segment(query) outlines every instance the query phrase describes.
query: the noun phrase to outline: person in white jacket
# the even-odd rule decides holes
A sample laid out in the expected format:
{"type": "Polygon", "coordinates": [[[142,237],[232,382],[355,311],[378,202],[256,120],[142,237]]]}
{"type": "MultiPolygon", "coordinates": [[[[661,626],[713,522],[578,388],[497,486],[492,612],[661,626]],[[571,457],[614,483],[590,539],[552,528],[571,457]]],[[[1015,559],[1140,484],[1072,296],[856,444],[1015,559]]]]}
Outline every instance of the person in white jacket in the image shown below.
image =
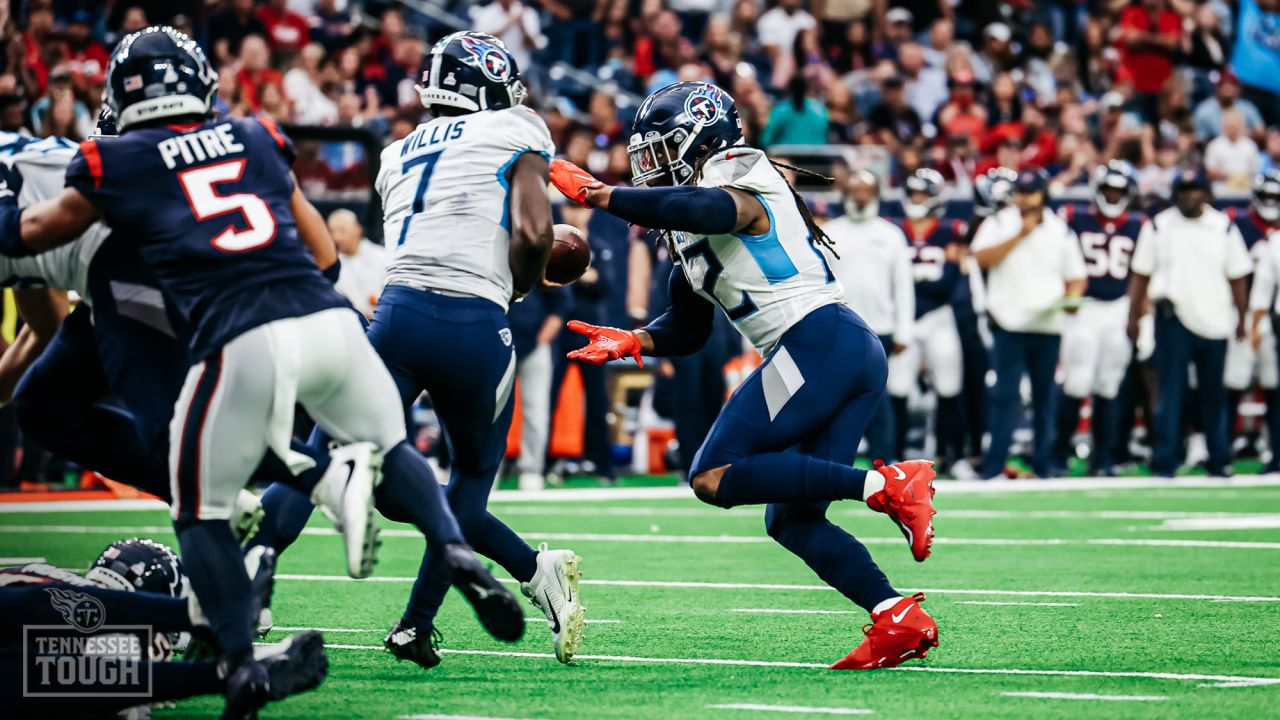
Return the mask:
{"type": "MultiPolygon", "coordinates": [[[[905,235],[899,227],[879,216],[879,181],[869,170],[859,170],[852,173],[844,190],[844,215],[826,224],[823,228],[835,245],[834,251],[824,247],[830,269],[845,289],[845,304],[862,318],[883,343],[886,355],[892,356],[904,350],[913,332],[915,303],[911,261],[905,235]]],[[[870,456],[892,464],[901,458],[894,457],[894,418],[888,394],[885,394],[866,431],[867,449],[870,456]]]]}

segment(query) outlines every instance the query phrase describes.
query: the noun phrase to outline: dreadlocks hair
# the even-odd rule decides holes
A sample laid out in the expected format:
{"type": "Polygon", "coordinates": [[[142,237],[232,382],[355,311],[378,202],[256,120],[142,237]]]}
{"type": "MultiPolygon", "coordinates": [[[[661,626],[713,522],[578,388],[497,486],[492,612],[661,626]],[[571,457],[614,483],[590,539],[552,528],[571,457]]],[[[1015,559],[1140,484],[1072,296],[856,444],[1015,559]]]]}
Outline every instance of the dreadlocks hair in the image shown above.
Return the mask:
{"type": "MultiPolygon", "coordinates": [[[[795,201],[797,208],[809,230],[812,241],[825,247],[836,259],[840,259],[834,243],[815,221],[807,205],[791,183],[787,181],[787,185],[795,201]]],[[[834,182],[834,178],[812,171],[775,160],[769,159],[770,163],[776,168],[786,169],[806,176],[816,178],[828,183],[834,182]]]]}

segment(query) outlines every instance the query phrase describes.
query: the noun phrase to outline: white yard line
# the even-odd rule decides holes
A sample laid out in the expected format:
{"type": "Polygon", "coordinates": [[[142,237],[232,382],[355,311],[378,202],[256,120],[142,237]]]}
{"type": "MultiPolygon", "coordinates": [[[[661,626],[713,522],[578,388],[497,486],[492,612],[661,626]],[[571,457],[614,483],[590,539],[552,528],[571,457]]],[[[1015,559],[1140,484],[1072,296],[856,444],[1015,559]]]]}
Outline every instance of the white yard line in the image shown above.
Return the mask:
{"type": "Polygon", "coordinates": [[[706,705],[708,709],[743,710],[767,712],[842,715],[873,715],[875,711],[867,709],[813,707],[801,706],[775,705],[744,703],[732,703],[730,704],[716,704],[706,705]]]}
{"type": "Polygon", "coordinates": [[[43,563],[46,559],[43,557],[0,557],[0,565],[24,565],[34,563],[43,563]]]}
{"type": "MultiPolygon", "coordinates": [[[[952,594],[990,596],[1067,597],[1211,601],[1220,602],[1280,602],[1280,596],[1244,596],[1222,595],[1076,591],[980,589],[923,588],[903,591],[943,595],[952,594]]],[[[704,589],[806,591],[833,591],[831,587],[823,585],[810,585],[679,581],[611,580],[588,579],[580,581],[582,585],[662,588],[693,588],[704,589]]],[[[411,576],[376,576],[357,581],[343,575],[278,574],[275,579],[284,581],[413,583],[418,578],[411,576]]],[[[512,579],[499,579],[504,583],[515,584],[512,579]]]]}
{"type": "Polygon", "coordinates": [[[1034,607],[1038,606],[1043,607],[1079,607],[1078,603],[1035,602],[995,601],[955,601],[954,604],[969,605],[994,606],[1029,606],[1034,607]]]}
{"type": "MultiPolygon", "coordinates": [[[[950,509],[944,507],[939,514],[947,519],[997,519],[1020,520],[1049,519],[1130,520],[1195,520],[1228,522],[1238,518],[1255,518],[1251,522],[1275,521],[1280,528],[1280,513],[1264,514],[1249,512],[1068,510],[1018,510],[950,509]]],[[[552,503],[543,505],[526,504],[495,508],[495,512],[503,516],[595,517],[600,516],[623,517],[687,517],[732,518],[756,520],[764,513],[762,509],[753,507],[726,509],[703,507],[622,506],[565,506],[552,503]]],[[[835,516],[857,516],[866,514],[866,509],[854,503],[843,505],[832,505],[827,514],[835,516]]]]}
{"type": "Polygon", "coordinates": [[[1111,695],[1066,693],[1060,692],[1039,692],[1030,691],[1026,692],[1002,692],[1002,696],[1053,699],[1103,701],[1145,701],[1150,702],[1167,700],[1167,696],[1133,695],[1111,695]]]}
{"type": "MultiPolygon", "coordinates": [[[[1202,540],[1162,538],[1044,538],[1025,539],[1005,538],[967,538],[939,537],[934,542],[945,545],[966,546],[1038,547],[1043,546],[1128,546],[1280,551],[1280,542],[1202,540]]],[[[532,531],[520,531],[526,537],[564,542],[711,544],[772,544],[776,542],[765,535],[684,535],[589,533],[551,533],[532,531]]],[[[56,534],[109,534],[114,535],[172,533],[172,528],[164,526],[125,527],[102,525],[0,525],[0,533],[7,534],[51,533],[56,534]]],[[[421,540],[422,534],[415,529],[388,528],[379,533],[382,538],[404,538],[421,540]]],[[[902,545],[902,537],[859,537],[860,542],[867,545],[902,545]]],[[[338,536],[334,529],[314,527],[302,531],[306,536],[338,536]]]]}
{"type": "Polygon", "coordinates": [[[806,615],[842,615],[865,614],[861,611],[843,610],[807,609],[782,609],[760,608],[733,608],[728,612],[754,614],[783,614],[806,615]]]}
{"type": "Polygon", "coordinates": [[[372,633],[385,632],[384,630],[351,628],[315,628],[291,626],[275,626],[271,629],[275,631],[294,632],[299,632],[312,630],[324,633],[372,633]]]}
{"type": "MultiPolygon", "coordinates": [[[[939,481],[938,488],[945,494],[979,494],[1097,490],[1101,491],[1147,489],[1158,491],[1201,488],[1216,490],[1229,488],[1280,487],[1280,476],[1241,475],[1230,478],[1188,477],[1178,478],[1068,478],[1039,480],[939,481]]],[[[493,492],[490,500],[496,503],[589,502],[624,500],[648,500],[689,499],[693,497],[691,490],[684,486],[627,488],[582,488],[536,491],[500,490],[493,492]]],[[[127,499],[119,500],[46,501],[0,503],[0,513],[27,513],[142,510],[167,510],[167,506],[158,500],[127,499]]],[[[1175,493],[1168,497],[1181,497],[1175,493]]]]}
{"type": "MultiPolygon", "coordinates": [[[[1280,677],[1238,676],[1185,673],[1139,672],[1002,668],[961,668],[914,665],[897,667],[892,670],[937,673],[992,675],[1127,678],[1184,681],[1199,681],[1203,686],[1220,687],[1238,687],[1280,685],[1280,677]]],[[[812,669],[827,669],[828,663],[772,661],[707,658],[663,658],[599,655],[576,655],[574,659],[608,662],[690,665],[768,667],[812,669]]],[[[529,652],[441,649],[442,654],[549,659],[554,659],[554,654],[529,652]]],[[[384,651],[381,645],[357,645],[327,644],[325,648],[355,650],[384,651]]]]}
{"type": "Polygon", "coordinates": [[[399,720],[541,720],[536,718],[519,719],[484,716],[468,715],[442,714],[432,714],[411,714],[399,716],[399,720]]]}
{"type": "Polygon", "coordinates": [[[1140,528],[1142,530],[1171,531],[1202,531],[1280,529],[1280,514],[1252,514],[1236,516],[1216,517],[1197,517],[1165,518],[1159,526],[1140,528]]]}

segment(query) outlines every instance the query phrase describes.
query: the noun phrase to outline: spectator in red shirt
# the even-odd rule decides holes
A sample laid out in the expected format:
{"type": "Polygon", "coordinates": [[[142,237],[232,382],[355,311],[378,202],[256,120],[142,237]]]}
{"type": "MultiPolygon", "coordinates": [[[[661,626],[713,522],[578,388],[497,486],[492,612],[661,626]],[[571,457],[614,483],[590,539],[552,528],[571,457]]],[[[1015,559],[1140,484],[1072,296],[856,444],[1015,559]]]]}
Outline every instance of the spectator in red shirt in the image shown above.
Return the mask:
{"type": "Polygon", "coordinates": [[[243,99],[250,111],[256,112],[262,109],[262,91],[265,85],[275,85],[283,97],[283,75],[269,66],[269,52],[265,41],[258,35],[248,35],[241,41],[240,68],[235,74],[240,85],[243,99]]]}
{"type": "Polygon", "coordinates": [[[91,85],[102,83],[109,60],[109,55],[105,47],[91,38],[91,14],[86,10],[78,10],[73,14],[66,31],[66,39],[69,52],[68,63],[73,78],[79,88],[84,89],[91,85]]]}
{"type": "Polygon", "coordinates": [[[272,49],[285,48],[299,50],[310,41],[310,31],[307,21],[302,16],[288,10],[286,6],[287,0],[268,0],[268,3],[257,10],[256,15],[266,28],[268,41],[272,49]]]}
{"type": "Polygon", "coordinates": [[[938,124],[946,137],[966,136],[976,141],[985,133],[987,125],[987,112],[985,107],[975,102],[974,86],[975,82],[973,75],[965,69],[955,74],[950,80],[950,96],[938,113],[938,124]]]}
{"type": "Polygon", "coordinates": [[[1122,67],[1125,76],[1129,78],[1135,93],[1133,100],[1134,108],[1149,122],[1157,121],[1156,108],[1157,95],[1172,74],[1172,58],[1179,49],[1182,23],[1178,14],[1167,8],[1165,0],[1142,0],[1142,4],[1129,6],[1120,15],[1120,45],[1122,52],[1122,67]]]}

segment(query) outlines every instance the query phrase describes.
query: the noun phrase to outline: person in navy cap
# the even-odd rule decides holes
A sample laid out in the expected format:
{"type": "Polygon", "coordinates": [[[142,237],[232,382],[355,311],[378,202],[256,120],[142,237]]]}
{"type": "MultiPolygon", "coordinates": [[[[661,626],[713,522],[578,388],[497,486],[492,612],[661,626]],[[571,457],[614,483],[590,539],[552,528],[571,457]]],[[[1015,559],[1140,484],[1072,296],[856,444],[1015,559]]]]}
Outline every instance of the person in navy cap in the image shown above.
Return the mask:
{"type": "Polygon", "coordinates": [[[1150,467],[1157,475],[1172,476],[1180,464],[1182,403],[1189,363],[1194,365],[1202,425],[1209,454],[1207,471],[1212,475],[1229,475],[1230,451],[1226,427],[1224,373],[1228,337],[1245,338],[1247,283],[1253,264],[1242,236],[1232,219],[1210,205],[1209,183],[1201,167],[1179,169],[1172,184],[1173,206],[1155,215],[1141,230],[1131,263],[1129,335],[1134,340],[1148,299],[1154,304],[1156,348],[1153,356],[1159,385],[1154,414],[1154,441],[1150,467]]]}
{"type": "Polygon", "coordinates": [[[970,246],[979,265],[988,272],[989,321],[993,338],[992,366],[997,376],[988,396],[987,427],[991,439],[980,472],[984,478],[1003,477],[1013,433],[1021,415],[1020,384],[1025,373],[1031,380],[1034,438],[1033,469],[1041,478],[1052,474],[1051,451],[1054,438],[1054,375],[1058,363],[1064,311],[1074,312],[1086,287],[1086,271],[1078,242],[1063,220],[1047,209],[1047,176],[1040,168],[1022,170],[1014,183],[1013,205],[995,213],[980,226],[970,246]]]}

